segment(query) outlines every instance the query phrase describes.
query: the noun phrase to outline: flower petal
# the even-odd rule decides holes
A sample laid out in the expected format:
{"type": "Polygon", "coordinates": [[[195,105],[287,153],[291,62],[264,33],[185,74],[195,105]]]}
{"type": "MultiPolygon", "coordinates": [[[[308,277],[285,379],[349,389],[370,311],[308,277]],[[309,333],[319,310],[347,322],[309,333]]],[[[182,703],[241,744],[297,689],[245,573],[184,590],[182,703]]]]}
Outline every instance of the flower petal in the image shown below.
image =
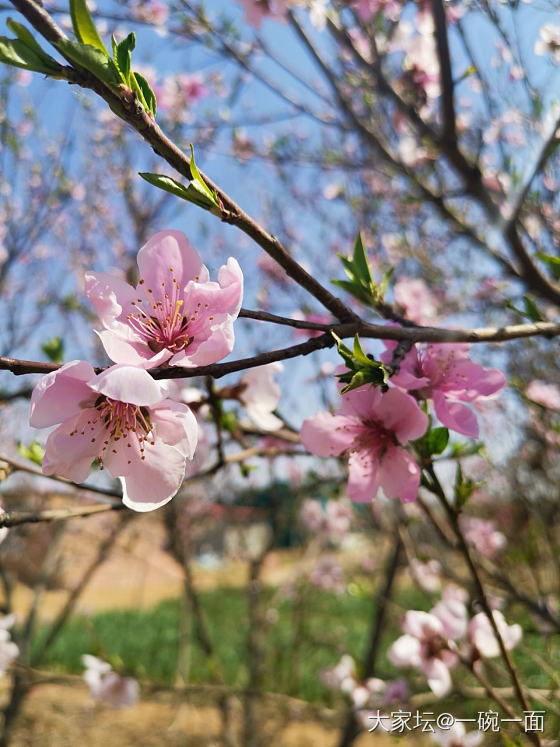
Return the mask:
{"type": "Polygon", "coordinates": [[[173,230],[165,230],[155,234],[139,251],[137,260],[144,293],[148,299],[164,300],[164,295],[176,285],[180,293],[190,280],[197,280],[203,283],[208,280],[208,270],[203,264],[199,255],[182,232],[173,230]],[[177,279],[177,283],[173,283],[173,278],[177,279]]]}
{"type": "Polygon", "coordinates": [[[161,440],[157,439],[154,446],[150,445],[146,455],[146,459],[142,461],[134,461],[134,468],[130,474],[120,478],[123,488],[123,503],[128,507],[136,511],[145,512],[159,508],[171,500],[179,489],[184,477],[186,465],[185,457],[179,448],[166,444],[161,440]]]}
{"type": "Polygon", "coordinates": [[[164,400],[166,395],[160,384],[153,379],[145,370],[136,367],[117,364],[99,374],[89,384],[93,390],[114,400],[141,406],[152,406],[164,400]]]}
{"type": "Polygon", "coordinates": [[[399,498],[406,502],[416,500],[420,483],[421,471],[418,465],[405,449],[393,446],[388,449],[381,460],[379,471],[381,487],[388,498],[399,498]]]}
{"type": "Polygon", "coordinates": [[[354,502],[370,502],[376,497],[380,482],[379,463],[374,453],[368,449],[361,449],[350,454],[349,463],[348,498],[354,502]]]}
{"type": "Polygon", "coordinates": [[[82,482],[88,475],[92,463],[102,450],[104,434],[106,430],[103,423],[97,418],[98,412],[93,408],[81,410],[78,414],[67,419],[49,435],[45,447],[45,453],[42,466],[43,473],[47,475],[56,474],[78,483],[82,482]]]}
{"type": "Polygon", "coordinates": [[[476,417],[470,408],[465,404],[449,401],[441,391],[435,391],[433,394],[433,402],[436,415],[442,424],[454,431],[470,437],[476,438],[478,435],[478,426],[476,417]]]}
{"type": "Polygon", "coordinates": [[[332,415],[327,412],[320,412],[314,416],[305,419],[300,430],[301,441],[308,452],[324,457],[338,455],[351,446],[361,427],[360,423],[353,418],[342,415],[332,415]]]}
{"type": "Polygon", "coordinates": [[[126,316],[137,302],[138,293],[133,287],[120,278],[104,273],[85,272],[85,291],[88,298],[96,310],[101,323],[107,328],[119,329],[121,326],[126,327],[126,316]]]}
{"type": "Polygon", "coordinates": [[[30,419],[30,425],[38,428],[52,426],[78,413],[86,402],[95,400],[95,396],[87,383],[95,374],[93,367],[86,361],[74,360],[64,365],[59,369],[42,377],[33,390],[31,398],[30,419]]]}

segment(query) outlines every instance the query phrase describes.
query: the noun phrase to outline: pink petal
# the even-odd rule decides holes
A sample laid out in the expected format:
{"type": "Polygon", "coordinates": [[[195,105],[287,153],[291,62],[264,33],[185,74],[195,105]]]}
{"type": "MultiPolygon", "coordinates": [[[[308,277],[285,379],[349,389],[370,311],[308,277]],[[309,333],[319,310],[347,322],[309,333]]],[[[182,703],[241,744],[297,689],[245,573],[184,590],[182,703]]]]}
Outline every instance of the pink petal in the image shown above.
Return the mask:
{"type": "Polygon", "coordinates": [[[383,394],[379,402],[375,407],[375,415],[388,430],[392,430],[400,443],[405,444],[409,441],[421,437],[426,431],[428,424],[427,415],[422,411],[413,397],[395,388],[391,388],[383,394]]]}
{"type": "Polygon", "coordinates": [[[171,357],[172,353],[165,348],[158,353],[154,353],[147,344],[138,337],[134,337],[130,334],[126,336],[120,333],[116,333],[111,330],[105,330],[101,331],[96,331],[109,358],[117,364],[133,366],[150,369],[160,365],[171,357]]]}
{"type": "Polygon", "coordinates": [[[164,294],[177,285],[180,292],[192,280],[198,280],[203,283],[208,280],[208,272],[196,250],[192,247],[183,233],[179,231],[167,230],[156,233],[139,251],[137,261],[143,291],[147,298],[154,298],[158,300],[164,300],[164,294]],[[177,284],[173,284],[173,277],[177,280],[177,284]]]}
{"type": "Polygon", "coordinates": [[[416,666],[420,666],[421,662],[421,644],[417,637],[409,634],[405,634],[397,639],[390,647],[387,652],[387,657],[390,662],[396,666],[401,667],[416,666]]]}
{"type": "Polygon", "coordinates": [[[332,415],[327,412],[321,412],[316,415],[305,420],[301,426],[300,435],[303,446],[311,453],[322,457],[335,456],[340,454],[351,446],[361,426],[355,419],[342,415],[332,415]]]}
{"type": "MultiPolygon", "coordinates": [[[[355,417],[362,421],[369,419],[373,414],[382,396],[381,389],[367,385],[356,389],[351,390],[341,396],[341,412],[355,417]]],[[[341,373],[348,370],[343,366],[338,366],[335,370],[335,374],[341,373]]],[[[337,384],[339,389],[343,387],[343,383],[339,381],[337,384]]]]}
{"type": "Polygon", "coordinates": [[[199,324],[196,330],[189,328],[188,332],[195,335],[191,343],[184,349],[175,354],[169,361],[172,366],[192,367],[208,365],[223,359],[232,351],[234,344],[233,318],[228,315],[216,315],[212,324],[199,324]]]}
{"type": "Polygon", "coordinates": [[[153,379],[145,370],[139,368],[117,364],[104,371],[90,382],[91,389],[114,400],[141,406],[150,406],[158,403],[165,399],[165,393],[160,384],[153,379]]]}
{"type": "Polygon", "coordinates": [[[468,406],[457,402],[452,402],[446,399],[445,395],[439,391],[433,391],[433,400],[435,413],[442,424],[454,431],[470,437],[476,438],[478,435],[478,424],[475,416],[468,406]]]}
{"type": "Polygon", "coordinates": [[[350,453],[349,462],[348,496],[352,502],[370,502],[375,498],[380,484],[379,463],[376,457],[371,450],[361,449],[362,450],[350,453]]]}
{"type": "Polygon", "coordinates": [[[93,403],[95,397],[87,383],[95,374],[94,370],[90,364],[84,361],[75,360],[65,364],[59,369],[42,377],[34,388],[31,398],[30,425],[37,428],[46,427],[56,424],[78,413],[88,401],[93,403]]]}
{"type": "Polygon", "coordinates": [[[137,301],[138,293],[133,287],[120,278],[104,273],[86,272],[85,277],[85,289],[87,297],[95,308],[102,324],[107,328],[118,329],[121,325],[126,326],[126,316],[137,301]]]}
{"type": "Polygon", "coordinates": [[[93,407],[82,411],[66,420],[49,435],[45,447],[45,453],[42,468],[45,475],[57,474],[79,484],[88,476],[93,460],[100,454],[103,444],[104,426],[98,419],[96,425],[91,425],[89,421],[95,420],[98,413],[93,407]]]}
{"type": "Polygon", "coordinates": [[[415,610],[409,610],[406,613],[401,626],[404,632],[414,636],[419,639],[424,639],[426,636],[443,635],[443,627],[439,619],[434,615],[426,612],[415,610]]]}
{"type": "Polygon", "coordinates": [[[450,691],[452,683],[451,677],[448,669],[444,662],[436,658],[431,658],[421,666],[421,669],[426,676],[431,689],[437,697],[443,697],[450,691]]]}
{"type": "Polygon", "coordinates": [[[168,445],[158,439],[146,449],[146,459],[142,461],[134,461],[134,470],[129,474],[120,478],[123,486],[123,503],[128,507],[136,511],[145,512],[159,508],[171,500],[180,488],[184,477],[186,465],[185,456],[178,447],[168,445]]]}
{"type": "Polygon", "coordinates": [[[380,483],[387,498],[399,498],[403,501],[413,501],[417,498],[421,474],[420,468],[406,450],[396,447],[390,447],[386,452],[381,460],[380,467],[380,483]]]}
{"type": "Polygon", "coordinates": [[[192,459],[198,444],[200,427],[191,409],[186,405],[168,400],[164,400],[159,406],[150,410],[150,414],[157,438],[169,445],[176,446],[183,454],[185,458],[192,459]]]}

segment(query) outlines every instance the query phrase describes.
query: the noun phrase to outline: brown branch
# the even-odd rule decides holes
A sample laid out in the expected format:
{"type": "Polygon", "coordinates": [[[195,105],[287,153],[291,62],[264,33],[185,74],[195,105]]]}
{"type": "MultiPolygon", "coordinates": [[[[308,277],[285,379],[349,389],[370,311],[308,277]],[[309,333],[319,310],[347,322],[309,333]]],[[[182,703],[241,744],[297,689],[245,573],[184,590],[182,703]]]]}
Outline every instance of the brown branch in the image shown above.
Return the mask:
{"type": "MultiPolygon", "coordinates": [[[[433,327],[400,327],[358,322],[341,325],[314,324],[313,329],[333,330],[340,338],[352,337],[357,334],[366,339],[408,340],[414,343],[435,343],[439,342],[458,343],[493,343],[538,336],[553,337],[560,335],[560,323],[552,322],[539,322],[498,327],[471,328],[462,330],[433,327]]],[[[286,348],[265,352],[254,356],[234,361],[192,368],[169,367],[152,369],[149,373],[156,379],[191,378],[210,375],[214,378],[219,378],[225,375],[274,362],[306,355],[314,351],[335,346],[333,335],[326,334],[286,348]]],[[[0,370],[8,370],[17,375],[50,373],[59,369],[62,365],[52,363],[32,361],[0,356],[0,370]]],[[[287,324],[293,320],[285,318],[283,322],[275,319],[275,323],[287,324]]],[[[94,369],[98,374],[106,368],[98,367],[94,369]]],[[[264,312],[261,321],[273,321],[269,318],[265,319],[264,312]]]]}
{"type": "Polygon", "coordinates": [[[457,147],[456,118],[454,100],[454,87],[447,30],[447,20],[443,0],[430,0],[431,8],[435,26],[435,38],[440,69],[441,91],[441,102],[443,118],[443,129],[442,138],[452,147],[457,147]]]}

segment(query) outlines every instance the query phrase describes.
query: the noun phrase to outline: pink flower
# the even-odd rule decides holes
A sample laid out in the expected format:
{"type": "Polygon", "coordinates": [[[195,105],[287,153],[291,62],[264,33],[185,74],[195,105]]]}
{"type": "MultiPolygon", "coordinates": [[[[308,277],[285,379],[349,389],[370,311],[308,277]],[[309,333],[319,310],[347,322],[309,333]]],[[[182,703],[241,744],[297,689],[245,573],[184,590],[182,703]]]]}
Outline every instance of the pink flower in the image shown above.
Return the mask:
{"type": "Polygon", "coordinates": [[[323,590],[340,594],[344,592],[346,588],[344,573],[342,568],[336,559],[331,556],[325,556],[318,560],[310,575],[310,582],[315,586],[323,590]]]}
{"type": "Polygon", "coordinates": [[[419,668],[427,678],[428,684],[436,696],[441,697],[448,693],[451,687],[451,678],[449,670],[457,661],[457,657],[448,647],[448,642],[443,624],[436,615],[420,611],[411,610],[406,613],[401,627],[405,634],[396,640],[389,649],[387,655],[390,662],[397,666],[409,666],[419,668]]]}
{"type": "MultiPolygon", "coordinates": [[[[332,323],[332,318],[327,314],[322,314],[314,312],[306,313],[297,310],[291,314],[291,318],[296,320],[328,325],[332,323]]],[[[310,338],[317,337],[325,333],[323,330],[304,329],[294,328],[294,336],[301,336],[310,338]]]]}
{"type": "Polygon", "coordinates": [[[166,390],[143,369],[128,366],[116,365],[97,376],[89,362],[72,361],[42,378],[34,388],[31,399],[30,425],[38,428],[61,424],[48,436],[43,463],[43,472],[48,475],[55,473],[79,483],[85,479],[94,460],[99,459],[113,477],[120,477],[123,487],[123,503],[136,511],[150,511],[168,502],[179,489],[185,473],[186,459],[192,459],[197,443],[198,424],[188,406],[166,399],[166,390]]]}
{"type": "Polygon", "coordinates": [[[244,9],[245,13],[244,20],[249,24],[257,28],[259,28],[264,18],[269,17],[282,19],[289,8],[294,4],[294,0],[238,0],[244,9]]]}
{"type": "Polygon", "coordinates": [[[182,232],[167,230],[156,234],[138,251],[139,280],[136,289],[110,274],[101,273],[86,273],[86,292],[106,330],[98,333],[109,357],[117,363],[138,366],[148,369],[166,363],[173,366],[194,367],[210,364],[220,360],[230,353],[234,344],[233,323],[240,309],[243,286],[243,277],[237,261],[231,257],[218,273],[218,283],[209,281],[209,272],[182,232]]]}
{"type": "Polygon", "coordinates": [[[321,682],[326,686],[335,689],[339,689],[347,693],[352,693],[357,684],[355,662],[351,656],[344,654],[341,658],[339,663],[332,667],[322,670],[319,677],[321,682]]]}
{"type": "Polygon", "coordinates": [[[433,559],[423,563],[416,558],[411,558],[409,565],[410,571],[414,579],[424,591],[431,593],[439,591],[441,584],[440,578],[441,566],[439,562],[433,559]]]}
{"type": "MultiPolygon", "coordinates": [[[[474,437],[478,436],[478,425],[474,414],[463,402],[474,402],[490,397],[502,389],[506,383],[505,375],[497,369],[488,369],[471,361],[468,355],[470,344],[436,343],[423,346],[414,346],[402,362],[399,372],[391,378],[392,383],[407,390],[416,390],[421,397],[433,400],[435,412],[441,423],[450,429],[467,436],[474,437]]],[[[390,363],[396,341],[383,341],[388,351],[380,356],[383,362],[390,363]]]]}
{"type": "Polygon", "coordinates": [[[277,361],[269,364],[250,369],[244,375],[240,381],[244,388],[239,397],[253,423],[263,431],[275,431],[283,426],[283,421],[273,414],[278,405],[281,395],[281,390],[274,380],[274,375],[283,371],[283,365],[277,361]]]}
{"type": "Polygon", "coordinates": [[[461,516],[461,525],[465,538],[470,544],[474,546],[478,553],[484,557],[491,558],[506,544],[506,538],[501,532],[497,531],[493,522],[475,517],[461,516]]]}
{"type": "Polygon", "coordinates": [[[410,441],[418,438],[425,432],[428,420],[413,397],[397,389],[390,389],[384,393],[378,388],[367,386],[342,394],[342,406],[338,414],[322,412],[304,421],[300,433],[303,446],[313,454],[324,457],[346,454],[349,459],[349,472],[348,495],[352,501],[367,502],[374,498],[380,485],[387,497],[411,501],[417,498],[421,470],[406,450],[401,447],[410,441]]]}
{"type": "MultiPolygon", "coordinates": [[[[486,658],[492,658],[500,655],[500,649],[489,619],[485,613],[481,612],[473,617],[470,622],[468,628],[469,639],[480,656],[486,658]]],[[[522,630],[519,624],[508,625],[502,613],[497,610],[493,610],[493,617],[501,637],[507,650],[511,650],[520,640],[522,636],[522,630]]]]}
{"type": "Polygon", "coordinates": [[[128,677],[122,677],[113,671],[109,664],[94,656],[85,654],[82,658],[82,662],[86,668],[83,677],[90,688],[91,695],[95,699],[108,704],[116,708],[121,707],[131,707],[136,704],[139,694],[139,685],[135,679],[128,677]]]}
{"type": "Polygon", "coordinates": [[[437,316],[437,309],[434,303],[433,297],[425,283],[422,279],[415,279],[403,278],[395,283],[394,289],[395,299],[399,305],[403,307],[405,315],[407,318],[421,325],[428,325],[436,320],[437,316]]]}
{"type": "Polygon", "coordinates": [[[533,380],[528,386],[525,393],[528,398],[534,402],[550,409],[556,410],[560,410],[560,390],[556,385],[547,383],[541,380],[533,380]]]}
{"type": "Polygon", "coordinates": [[[375,14],[381,11],[389,19],[394,22],[398,21],[402,10],[401,3],[397,0],[354,0],[352,4],[360,21],[367,24],[375,14]]]}

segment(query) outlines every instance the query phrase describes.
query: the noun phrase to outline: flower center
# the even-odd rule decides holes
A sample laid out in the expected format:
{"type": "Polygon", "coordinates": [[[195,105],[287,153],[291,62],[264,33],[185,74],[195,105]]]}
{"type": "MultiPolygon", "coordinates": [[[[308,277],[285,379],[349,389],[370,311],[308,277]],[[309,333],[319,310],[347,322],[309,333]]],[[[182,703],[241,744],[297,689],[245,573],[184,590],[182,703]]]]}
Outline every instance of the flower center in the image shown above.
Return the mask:
{"type": "MultiPolygon", "coordinates": [[[[101,394],[96,400],[94,406],[89,412],[96,411],[81,430],[76,429],[68,435],[73,436],[79,434],[84,437],[88,428],[92,434],[91,443],[95,443],[99,439],[102,445],[98,457],[103,470],[103,456],[110,447],[113,454],[117,454],[116,443],[122,440],[127,449],[132,449],[134,440],[138,444],[141,460],[145,460],[145,445],[155,445],[153,429],[148,408],[112,399],[101,394]]],[[[132,460],[128,458],[127,463],[131,464],[132,460]]]]}
{"type": "MultiPolygon", "coordinates": [[[[157,294],[160,300],[156,299],[153,289],[148,287],[139,293],[145,298],[138,297],[135,301],[131,301],[132,310],[127,313],[126,318],[130,326],[147,344],[152,351],[156,353],[166,349],[174,354],[186,348],[193,340],[193,335],[188,333],[188,328],[191,323],[196,321],[202,308],[200,301],[190,317],[184,314],[184,301],[181,295],[174,269],[169,267],[169,279],[161,281],[161,291],[157,294]]],[[[138,288],[146,283],[143,279],[139,279],[138,288]]],[[[207,303],[203,306],[208,307],[207,303]]]]}

